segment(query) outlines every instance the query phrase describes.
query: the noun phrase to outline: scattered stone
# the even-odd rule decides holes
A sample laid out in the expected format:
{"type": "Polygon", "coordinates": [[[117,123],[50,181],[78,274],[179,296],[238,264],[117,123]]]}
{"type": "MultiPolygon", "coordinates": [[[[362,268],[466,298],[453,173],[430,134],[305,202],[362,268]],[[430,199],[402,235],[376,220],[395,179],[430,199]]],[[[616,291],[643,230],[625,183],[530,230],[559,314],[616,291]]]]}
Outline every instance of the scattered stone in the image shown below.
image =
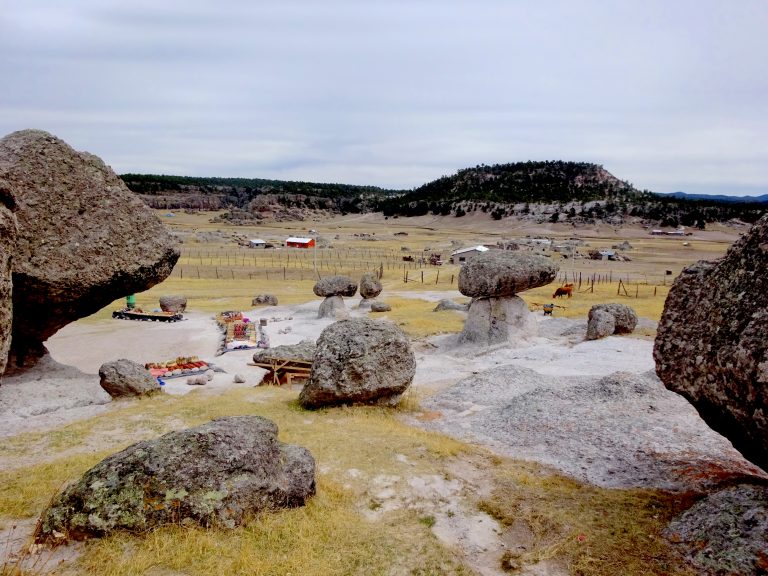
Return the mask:
{"type": "Polygon", "coordinates": [[[267,349],[259,350],[254,353],[253,358],[253,362],[270,362],[276,359],[283,359],[298,360],[310,362],[313,361],[316,349],[316,345],[314,341],[308,339],[294,345],[282,345],[267,349]]]}
{"type": "Polygon", "coordinates": [[[144,291],[166,278],[180,256],[176,242],[153,213],[104,162],[94,155],[77,152],[60,139],[40,130],[23,130],[0,139],[0,182],[4,197],[12,196],[15,203],[18,232],[13,254],[13,322],[10,355],[16,366],[31,365],[45,353],[44,342],[62,327],[77,319],[92,314],[125,295],[144,291]]]}
{"type": "Polygon", "coordinates": [[[744,484],[728,488],[710,495],[698,502],[670,523],[664,534],[673,547],[677,549],[703,574],[725,574],[737,576],[749,576],[768,573],[768,486],[748,485],[744,484]]]}
{"type": "Polygon", "coordinates": [[[360,282],[360,295],[365,299],[369,299],[376,298],[382,291],[383,287],[375,273],[367,272],[362,275],[360,282]]]}
{"type": "Polygon", "coordinates": [[[246,381],[245,377],[242,374],[236,373],[233,378],[233,382],[236,383],[245,383],[246,381]]]}
{"type": "Polygon", "coordinates": [[[762,468],[768,470],[768,341],[766,334],[768,318],[768,216],[764,216],[730,248],[724,257],[714,262],[701,261],[685,269],[675,281],[667,298],[655,341],[654,356],[658,375],[669,389],[682,395],[691,402],[708,424],[729,439],[744,456],[762,468]]]}
{"type": "Polygon", "coordinates": [[[312,455],[303,447],[277,442],[277,425],[268,420],[257,416],[237,416],[218,419],[194,428],[170,433],[157,439],[139,442],[107,458],[89,470],[80,480],[66,488],[41,515],[37,542],[54,541],[56,531],[68,539],[76,540],[107,535],[116,530],[143,532],[165,524],[235,527],[254,514],[280,508],[302,506],[315,492],[315,464],[312,455]]]}
{"type": "Polygon", "coordinates": [[[252,301],[252,306],[278,306],[278,300],[276,296],[272,294],[258,294],[252,301]]]}
{"type": "Polygon", "coordinates": [[[314,294],[321,297],[338,296],[350,297],[355,295],[357,291],[357,285],[349,276],[337,275],[323,278],[316,283],[313,288],[314,294]]]}
{"type": "Polygon", "coordinates": [[[395,405],[411,383],[415,374],[415,356],[408,338],[394,323],[384,320],[365,319],[340,320],[326,328],[319,337],[312,367],[312,373],[309,381],[300,394],[299,401],[303,406],[313,408],[329,405],[356,403],[395,405]]]}
{"type": "Polygon", "coordinates": [[[459,289],[462,294],[472,297],[511,297],[523,291],[551,283],[556,277],[559,267],[548,258],[543,256],[527,253],[498,250],[488,250],[463,265],[459,274],[459,289]]]}
{"type": "Polygon", "coordinates": [[[441,299],[433,310],[433,312],[448,310],[455,310],[465,312],[469,310],[470,303],[462,304],[457,303],[449,299],[441,299]]]}
{"type": "Polygon", "coordinates": [[[330,318],[336,320],[348,319],[350,316],[342,297],[340,296],[328,296],[321,303],[318,312],[318,318],[330,318]]]}
{"type": "Polygon", "coordinates": [[[185,296],[177,295],[171,295],[167,296],[161,296],[159,299],[160,309],[165,312],[176,313],[182,313],[186,310],[187,300],[185,296]]]}
{"type": "Polygon", "coordinates": [[[212,381],[214,377],[215,373],[214,370],[210,369],[204,373],[204,375],[208,381],[212,381]]]}
{"type": "Polygon", "coordinates": [[[99,369],[100,385],[110,396],[114,398],[152,394],[161,390],[158,382],[144,366],[127,359],[117,359],[119,360],[103,363],[99,369]]]}
{"type": "Polygon", "coordinates": [[[17,225],[13,211],[15,204],[10,193],[6,188],[6,184],[0,178],[0,378],[4,372],[11,344],[12,322],[12,258],[17,232],[17,225]]]}
{"type": "Polygon", "coordinates": [[[371,305],[371,312],[386,312],[391,311],[391,306],[384,302],[374,301],[371,305]]]}
{"type": "Polygon", "coordinates": [[[508,342],[519,344],[536,336],[538,332],[538,325],[527,305],[519,296],[503,298],[477,298],[472,300],[469,306],[468,315],[458,339],[459,344],[490,345],[508,342]]]}
{"type": "Polygon", "coordinates": [[[204,374],[197,375],[187,378],[186,383],[187,385],[196,386],[202,386],[207,385],[208,381],[209,381],[208,377],[204,374]]]}
{"type": "Polygon", "coordinates": [[[634,310],[630,307],[622,304],[614,303],[600,304],[592,306],[588,315],[588,323],[586,339],[593,340],[605,337],[614,334],[627,334],[632,332],[638,324],[638,317],[634,310]]]}

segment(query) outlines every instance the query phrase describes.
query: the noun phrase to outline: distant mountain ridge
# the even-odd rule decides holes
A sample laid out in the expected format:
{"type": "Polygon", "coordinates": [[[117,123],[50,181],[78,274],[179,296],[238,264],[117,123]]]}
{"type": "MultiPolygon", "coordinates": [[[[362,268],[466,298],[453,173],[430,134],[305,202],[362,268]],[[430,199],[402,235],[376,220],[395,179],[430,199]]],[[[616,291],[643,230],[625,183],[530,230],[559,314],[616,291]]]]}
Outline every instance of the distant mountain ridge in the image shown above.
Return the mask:
{"type": "Polygon", "coordinates": [[[512,217],[541,222],[564,222],[576,225],[605,222],[615,226],[628,222],[659,226],[687,226],[703,228],[707,223],[734,220],[754,223],[768,208],[768,195],[754,199],[735,200],[731,198],[675,193],[668,195],[637,189],[630,183],[617,178],[602,166],[594,163],[551,160],[475,166],[437,179],[411,190],[390,190],[370,186],[237,178],[209,178],[128,174],[121,176],[128,186],[153,208],[227,210],[219,218],[231,223],[246,224],[265,219],[284,220],[321,219],[328,214],[380,212],[389,217],[405,217],[431,215],[461,217],[471,212],[480,212],[495,220],[512,217]]]}
{"type": "Polygon", "coordinates": [[[737,196],[715,195],[688,193],[680,191],[668,193],[656,193],[662,196],[671,197],[679,199],[690,200],[710,200],[719,202],[748,203],[768,203],[768,194],[764,194],[759,196],[737,196]]]}

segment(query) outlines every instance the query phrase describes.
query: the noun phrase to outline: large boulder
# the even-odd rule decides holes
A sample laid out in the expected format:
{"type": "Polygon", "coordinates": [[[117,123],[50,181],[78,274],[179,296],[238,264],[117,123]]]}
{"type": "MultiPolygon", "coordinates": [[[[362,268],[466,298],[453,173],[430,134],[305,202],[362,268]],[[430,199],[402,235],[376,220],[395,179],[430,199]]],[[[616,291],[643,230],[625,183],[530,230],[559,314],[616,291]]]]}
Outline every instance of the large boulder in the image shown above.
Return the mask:
{"type": "Polygon", "coordinates": [[[458,284],[461,294],[472,297],[511,297],[525,290],[551,283],[556,277],[559,267],[547,257],[533,254],[490,249],[463,265],[459,274],[458,284]]]}
{"type": "Polygon", "coordinates": [[[11,343],[12,325],[12,257],[14,252],[17,230],[16,221],[13,211],[15,204],[4,182],[0,179],[0,377],[4,372],[11,343]]]}
{"type": "Polygon", "coordinates": [[[362,275],[359,286],[361,296],[366,299],[376,298],[382,291],[383,287],[376,274],[369,272],[367,272],[362,275]]]}
{"type": "Polygon", "coordinates": [[[349,297],[354,296],[357,291],[357,284],[350,277],[342,275],[336,275],[323,278],[316,283],[313,288],[314,294],[321,297],[338,296],[342,296],[349,297]]]}
{"type": "Polygon", "coordinates": [[[102,536],[119,529],[137,532],[143,532],[165,524],[215,526],[231,528],[241,524],[250,515],[274,509],[301,506],[315,491],[315,464],[312,455],[303,447],[280,443],[277,439],[277,425],[259,416],[235,416],[218,419],[194,428],[169,433],[157,439],[139,442],[105,459],[85,473],[83,477],[56,497],[40,518],[38,541],[51,541],[102,536]]]}
{"type": "Polygon", "coordinates": [[[330,318],[336,320],[348,319],[350,316],[342,297],[337,295],[338,296],[327,296],[321,303],[318,310],[318,318],[330,318]]]}
{"type": "Polygon", "coordinates": [[[328,405],[359,403],[394,405],[412,382],[416,369],[415,356],[408,338],[394,323],[384,320],[352,319],[337,322],[326,328],[319,337],[312,367],[311,378],[300,394],[299,401],[303,406],[313,408],[328,405]]]}
{"type": "Polygon", "coordinates": [[[599,304],[592,306],[588,314],[588,324],[586,338],[588,340],[593,340],[605,337],[614,334],[627,334],[632,332],[637,325],[638,321],[638,317],[634,310],[630,307],[619,303],[611,303],[607,304],[599,304]]]}
{"type": "Polygon", "coordinates": [[[147,206],[95,155],[77,152],[60,139],[40,130],[23,130],[0,139],[0,177],[15,199],[18,233],[13,262],[13,327],[10,353],[17,365],[41,357],[45,351],[43,343],[60,328],[77,319],[92,314],[118,298],[147,289],[169,276],[179,256],[175,241],[147,206]]]}
{"type": "Polygon", "coordinates": [[[159,298],[160,309],[165,312],[175,313],[182,313],[186,310],[187,300],[186,296],[176,295],[166,295],[159,298]]]}
{"type": "Polygon", "coordinates": [[[466,321],[458,340],[459,344],[484,345],[490,345],[508,342],[517,344],[529,340],[538,334],[538,325],[527,305],[520,297],[509,297],[505,298],[476,298],[470,304],[466,321]]]}
{"type": "Polygon", "coordinates": [[[655,340],[654,353],[657,373],[667,387],[688,399],[711,427],[728,438],[745,457],[768,471],[768,339],[766,335],[768,320],[768,214],[755,224],[750,231],[732,246],[723,258],[714,262],[699,262],[685,269],[675,281],[667,297],[655,340]]]}
{"type": "Polygon", "coordinates": [[[105,363],[99,368],[100,386],[113,398],[132,396],[139,396],[151,394],[160,391],[159,383],[144,366],[127,359],[118,359],[118,360],[105,363]]]}

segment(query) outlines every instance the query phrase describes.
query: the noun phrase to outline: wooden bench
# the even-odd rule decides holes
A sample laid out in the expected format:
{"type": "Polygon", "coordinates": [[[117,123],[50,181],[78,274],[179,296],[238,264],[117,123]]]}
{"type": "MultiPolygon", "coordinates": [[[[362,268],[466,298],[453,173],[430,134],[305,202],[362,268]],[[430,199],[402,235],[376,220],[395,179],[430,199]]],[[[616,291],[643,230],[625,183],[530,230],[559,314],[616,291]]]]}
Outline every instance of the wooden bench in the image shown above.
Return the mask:
{"type": "Polygon", "coordinates": [[[291,385],[294,380],[305,380],[310,378],[312,361],[282,358],[274,358],[263,362],[252,362],[247,365],[254,366],[266,369],[267,373],[263,378],[261,384],[266,384],[279,385],[286,384],[291,385]]]}

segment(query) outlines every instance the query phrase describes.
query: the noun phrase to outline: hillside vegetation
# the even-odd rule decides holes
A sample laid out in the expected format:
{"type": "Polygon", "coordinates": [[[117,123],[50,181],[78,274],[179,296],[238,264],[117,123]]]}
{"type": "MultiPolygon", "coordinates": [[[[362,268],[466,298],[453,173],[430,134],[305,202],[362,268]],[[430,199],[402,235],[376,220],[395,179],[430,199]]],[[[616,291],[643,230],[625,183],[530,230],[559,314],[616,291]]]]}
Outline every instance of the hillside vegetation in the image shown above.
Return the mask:
{"type": "Polygon", "coordinates": [[[166,209],[227,209],[221,219],[234,223],[252,223],[255,219],[302,220],[314,215],[377,212],[393,217],[422,216],[428,214],[461,217],[470,212],[480,211],[497,220],[511,216],[542,219],[542,213],[552,222],[562,221],[585,222],[604,221],[618,225],[629,219],[659,226],[684,226],[704,228],[706,224],[736,219],[752,223],[763,214],[768,204],[756,202],[733,203],[716,199],[687,199],[640,190],[613,175],[600,165],[581,162],[551,161],[529,161],[505,164],[483,165],[459,170],[456,174],[442,177],[409,191],[389,190],[372,186],[235,178],[209,178],[128,174],[121,176],[131,190],[137,193],[152,207],[166,209]]]}

